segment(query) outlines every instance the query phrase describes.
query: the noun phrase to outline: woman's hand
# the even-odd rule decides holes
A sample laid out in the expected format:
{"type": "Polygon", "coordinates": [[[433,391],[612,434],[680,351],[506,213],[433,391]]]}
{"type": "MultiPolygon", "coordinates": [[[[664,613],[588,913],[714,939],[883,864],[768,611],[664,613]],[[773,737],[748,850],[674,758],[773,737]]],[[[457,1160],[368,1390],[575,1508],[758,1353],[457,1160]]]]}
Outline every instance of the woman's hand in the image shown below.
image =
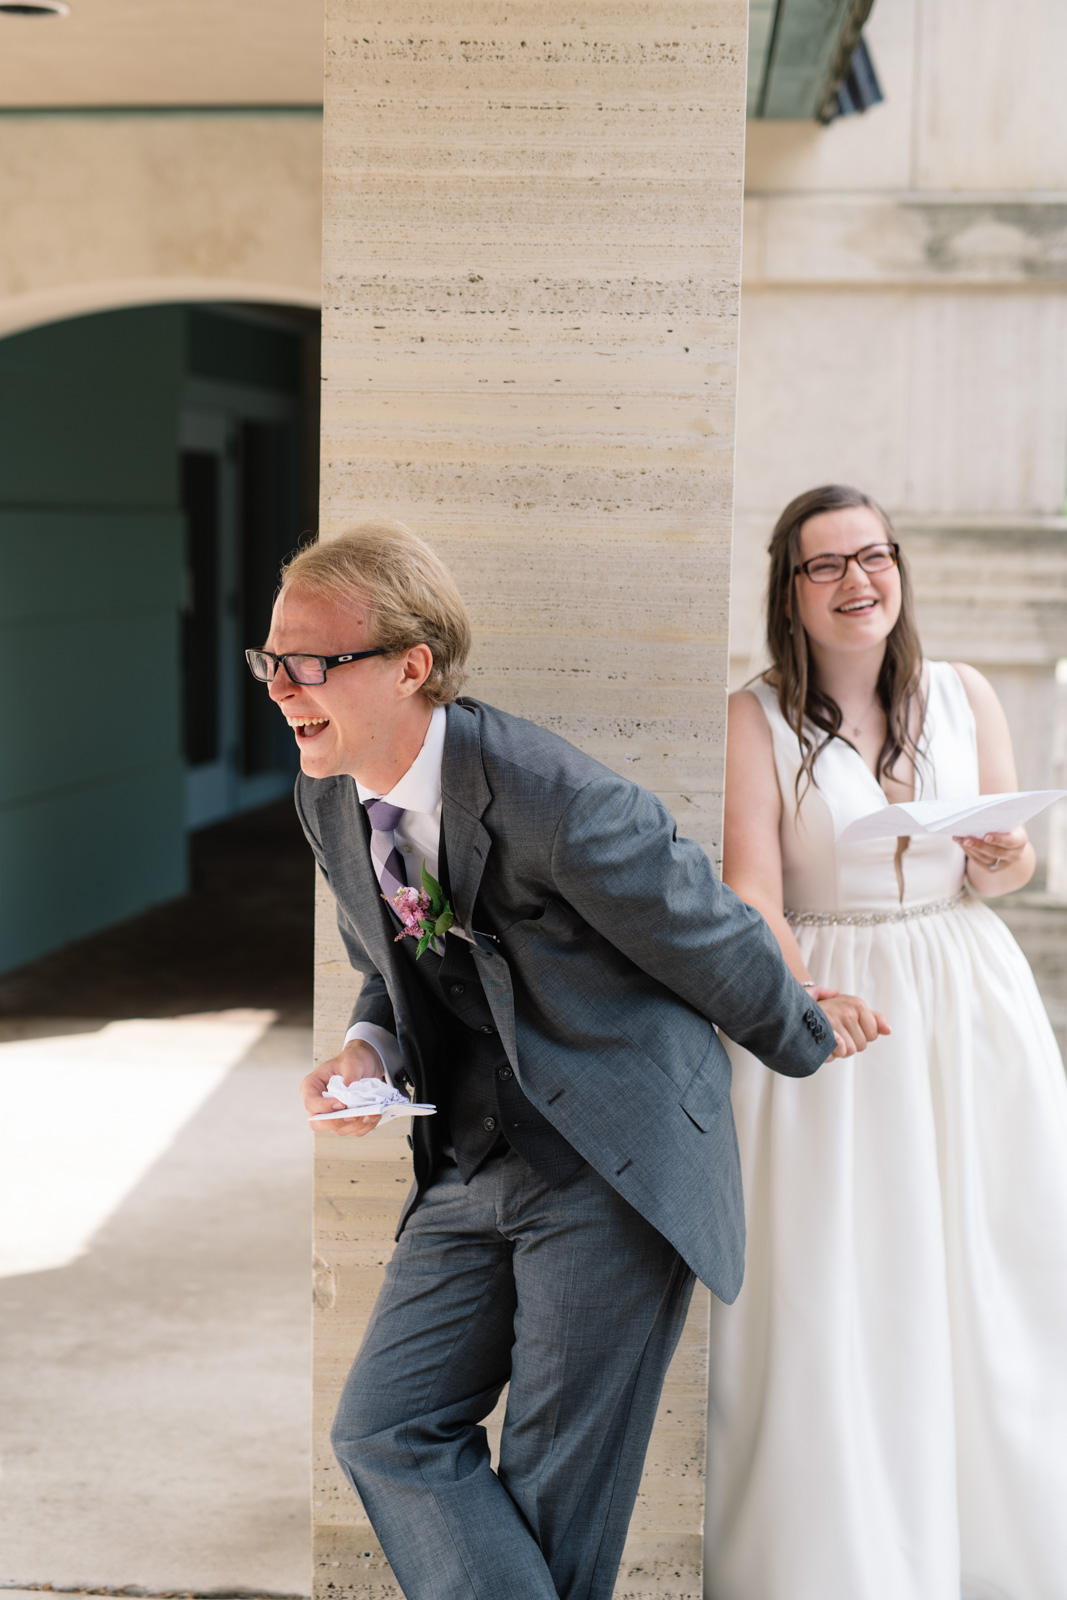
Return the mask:
{"type": "Polygon", "coordinates": [[[963,836],[953,836],[963,849],[969,861],[989,872],[1010,870],[1019,864],[1029,844],[1026,829],[1020,826],[1008,832],[989,833],[981,837],[963,836]]]}
{"type": "MultiPolygon", "coordinates": [[[[1007,719],[990,684],[978,671],[964,663],[952,663],[963,684],[975,718],[979,773],[979,791],[981,795],[994,795],[1018,790],[1018,783],[1007,719]]],[[[967,857],[967,876],[978,893],[985,897],[995,897],[1023,887],[1033,875],[1037,859],[1024,829],[1018,828],[1008,832],[956,837],[967,857]]]]}
{"type": "Polygon", "coordinates": [[[886,1036],[892,1032],[885,1015],[875,1011],[860,997],[841,994],[837,991],[820,986],[816,986],[809,992],[831,1022],[837,1042],[837,1047],[829,1059],[837,1059],[854,1055],[864,1050],[881,1035],[886,1036]]]}

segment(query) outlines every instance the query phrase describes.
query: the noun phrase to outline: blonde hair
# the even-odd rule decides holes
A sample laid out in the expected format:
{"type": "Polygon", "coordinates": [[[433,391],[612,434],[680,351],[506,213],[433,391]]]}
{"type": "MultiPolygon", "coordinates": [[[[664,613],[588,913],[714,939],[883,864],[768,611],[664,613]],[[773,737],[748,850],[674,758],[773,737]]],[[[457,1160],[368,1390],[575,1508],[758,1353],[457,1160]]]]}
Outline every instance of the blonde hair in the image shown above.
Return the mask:
{"type": "Polygon", "coordinates": [[[335,538],[302,547],[282,568],[280,594],[291,588],[333,600],[370,603],[372,639],[389,654],[397,654],[421,642],[429,645],[434,664],[421,692],[434,705],[451,703],[460,691],[472,639],[467,609],[449,570],[425,541],[397,520],[360,523],[335,538]]]}

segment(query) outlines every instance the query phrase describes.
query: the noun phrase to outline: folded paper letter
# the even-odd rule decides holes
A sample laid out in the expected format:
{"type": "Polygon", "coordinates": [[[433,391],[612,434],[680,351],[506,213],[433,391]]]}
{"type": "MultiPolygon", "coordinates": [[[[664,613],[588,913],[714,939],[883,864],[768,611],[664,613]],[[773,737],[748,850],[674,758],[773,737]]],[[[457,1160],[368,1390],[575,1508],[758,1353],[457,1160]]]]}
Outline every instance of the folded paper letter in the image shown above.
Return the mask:
{"type": "Polygon", "coordinates": [[[979,837],[987,833],[1011,831],[1067,794],[1065,790],[1036,790],[977,796],[972,799],[921,800],[888,805],[853,821],[838,836],[838,842],[855,842],[882,838],[932,834],[979,837]]]}
{"type": "Polygon", "coordinates": [[[379,1116],[383,1124],[397,1117],[432,1115],[436,1109],[435,1105],[414,1103],[394,1088],[377,1078],[366,1078],[346,1085],[341,1077],[335,1074],[328,1081],[326,1095],[343,1101],[346,1109],[315,1115],[307,1120],[315,1121],[372,1116],[379,1116]]]}

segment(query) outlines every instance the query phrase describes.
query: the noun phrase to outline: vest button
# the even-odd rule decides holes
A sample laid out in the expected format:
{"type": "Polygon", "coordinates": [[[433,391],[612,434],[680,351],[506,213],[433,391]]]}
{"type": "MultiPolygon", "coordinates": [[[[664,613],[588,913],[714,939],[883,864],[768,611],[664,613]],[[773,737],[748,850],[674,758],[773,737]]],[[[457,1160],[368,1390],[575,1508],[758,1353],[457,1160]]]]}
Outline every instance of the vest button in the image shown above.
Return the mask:
{"type": "Polygon", "coordinates": [[[491,1035],[496,1032],[495,1028],[491,1025],[486,1024],[481,1026],[479,1031],[486,1035],[491,1035]]]}
{"type": "Polygon", "coordinates": [[[451,985],[450,992],[453,996],[462,996],[465,991],[465,984],[458,982],[451,985]]]}
{"type": "Polygon", "coordinates": [[[495,1117],[486,1117],[483,1121],[483,1126],[485,1130],[491,1132],[495,1130],[497,1125],[495,1117]]]}
{"type": "Polygon", "coordinates": [[[508,1066],[498,1068],[498,1077],[503,1080],[508,1080],[512,1078],[513,1074],[512,1069],[508,1066]]]}

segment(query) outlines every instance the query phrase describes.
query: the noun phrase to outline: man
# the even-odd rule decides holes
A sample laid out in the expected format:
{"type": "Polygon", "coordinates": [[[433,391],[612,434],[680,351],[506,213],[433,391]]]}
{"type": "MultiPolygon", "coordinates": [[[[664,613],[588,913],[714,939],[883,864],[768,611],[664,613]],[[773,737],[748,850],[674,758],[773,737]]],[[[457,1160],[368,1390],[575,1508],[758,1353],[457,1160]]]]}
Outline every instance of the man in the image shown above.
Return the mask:
{"type": "MultiPolygon", "coordinates": [[[[248,655],[296,735],[302,764],[295,797],[305,832],[336,897],[340,932],[363,983],[342,1051],[302,1083],[309,1115],[342,1109],[326,1082],[384,1076],[439,1110],[413,1123],[414,1180],[385,1284],[339,1405],[333,1443],[409,1600],[606,1600],[611,1595],[665,1371],[684,1323],[695,1272],[726,1301],[736,1296],[742,1275],[744,1219],[726,1059],[714,1023],[783,1073],[810,1074],[835,1047],[828,1020],[788,972],[764,922],[717,881],[701,849],[681,838],[660,802],[549,732],[457,694],[471,635],[453,578],[427,545],[399,524],[369,524],[298,554],[285,571],[265,650],[248,655]],[[455,924],[420,956],[389,903],[404,884],[419,886],[423,865],[441,885],[455,924]],[[481,1421],[510,1382],[498,1471],[493,1473],[481,1421]]],[[[878,1027],[861,1006],[841,1053],[864,1047],[878,1027]]],[[[345,1136],[366,1135],[375,1117],[319,1124],[345,1136]]]]}

